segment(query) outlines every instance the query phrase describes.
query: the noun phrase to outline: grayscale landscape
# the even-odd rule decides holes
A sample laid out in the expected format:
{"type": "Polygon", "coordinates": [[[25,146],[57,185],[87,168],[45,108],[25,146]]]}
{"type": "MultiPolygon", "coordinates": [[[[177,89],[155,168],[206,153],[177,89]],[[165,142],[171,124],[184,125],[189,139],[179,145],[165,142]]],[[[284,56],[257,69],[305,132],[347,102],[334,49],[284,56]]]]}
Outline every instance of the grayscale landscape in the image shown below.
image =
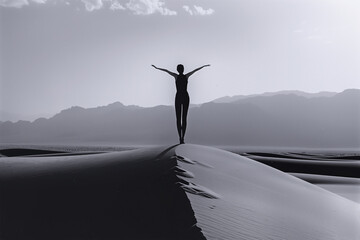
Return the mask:
{"type": "Polygon", "coordinates": [[[171,106],[159,106],[151,108],[124,105],[118,102],[101,107],[91,108],[74,107],[64,110],[48,119],[40,118],[34,121],[2,122],[0,126],[1,134],[0,157],[1,203],[4,221],[1,226],[4,239],[48,239],[66,239],[69,235],[81,239],[112,239],[116,237],[128,239],[348,239],[359,236],[360,210],[360,157],[359,142],[360,90],[353,89],[329,95],[286,92],[226,98],[190,107],[189,141],[202,145],[186,144],[174,145],[175,134],[171,134],[175,118],[171,106]],[[43,219],[53,219],[44,223],[43,219]]]}
{"type": "Polygon", "coordinates": [[[316,1],[298,0],[191,1],[147,0],[0,0],[0,240],[186,240],[360,240],[360,27],[360,2],[352,0],[316,1]]]}

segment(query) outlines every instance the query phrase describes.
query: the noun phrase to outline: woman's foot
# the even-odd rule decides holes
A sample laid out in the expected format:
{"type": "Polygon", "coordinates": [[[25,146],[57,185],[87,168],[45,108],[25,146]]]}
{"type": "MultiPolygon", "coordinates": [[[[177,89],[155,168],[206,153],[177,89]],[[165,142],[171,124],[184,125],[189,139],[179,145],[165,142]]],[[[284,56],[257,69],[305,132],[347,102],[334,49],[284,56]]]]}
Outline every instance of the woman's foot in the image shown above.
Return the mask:
{"type": "Polygon", "coordinates": [[[182,138],[180,138],[180,144],[184,144],[184,139],[182,138]]]}

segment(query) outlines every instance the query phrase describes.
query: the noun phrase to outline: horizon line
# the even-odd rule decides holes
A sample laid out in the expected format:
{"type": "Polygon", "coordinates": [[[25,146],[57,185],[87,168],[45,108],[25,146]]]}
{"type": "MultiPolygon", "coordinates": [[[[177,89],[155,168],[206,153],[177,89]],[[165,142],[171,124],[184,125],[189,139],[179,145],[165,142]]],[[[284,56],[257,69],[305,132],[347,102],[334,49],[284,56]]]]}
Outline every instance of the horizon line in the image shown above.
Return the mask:
{"type": "MultiPolygon", "coordinates": [[[[229,95],[213,99],[213,100],[201,103],[191,103],[189,107],[198,107],[204,104],[211,103],[217,103],[216,101],[224,98],[243,97],[254,97],[263,95],[268,94],[277,94],[281,95],[285,92],[294,92],[292,93],[287,93],[282,95],[296,95],[296,92],[300,93],[311,94],[331,93],[335,95],[342,93],[349,90],[360,90],[360,88],[348,88],[338,92],[332,91],[328,91],[308,92],[300,90],[288,90],[270,91],[261,93],[257,93],[242,95],[244,94],[233,95],[229,96],[229,95]]],[[[150,106],[143,106],[134,104],[130,104],[126,105],[120,101],[116,101],[105,105],[101,105],[88,107],[84,107],[77,105],[73,105],[69,107],[63,109],[55,113],[47,114],[52,116],[46,117],[41,116],[36,118],[32,120],[25,120],[21,119],[13,121],[11,120],[1,120],[0,118],[0,123],[4,123],[9,122],[13,123],[24,122],[28,122],[32,123],[39,119],[49,119],[62,112],[74,108],[80,108],[85,110],[90,109],[94,109],[103,107],[107,107],[114,104],[120,104],[126,107],[148,108],[163,107],[172,107],[173,105],[162,104],[150,106]]],[[[305,96],[301,96],[297,95],[297,96],[306,98],[305,96]]],[[[333,97],[331,96],[321,96],[324,97],[333,97]]]]}

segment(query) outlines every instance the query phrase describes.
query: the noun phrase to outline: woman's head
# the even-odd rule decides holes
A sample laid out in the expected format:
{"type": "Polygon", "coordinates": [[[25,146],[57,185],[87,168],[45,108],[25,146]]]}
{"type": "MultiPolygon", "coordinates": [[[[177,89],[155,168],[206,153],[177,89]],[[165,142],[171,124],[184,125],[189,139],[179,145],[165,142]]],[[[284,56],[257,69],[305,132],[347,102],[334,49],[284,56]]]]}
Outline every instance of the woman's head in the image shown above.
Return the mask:
{"type": "Polygon", "coordinates": [[[177,71],[180,73],[178,74],[183,74],[184,70],[184,66],[182,64],[178,64],[180,65],[177,65],[177,71]]]}

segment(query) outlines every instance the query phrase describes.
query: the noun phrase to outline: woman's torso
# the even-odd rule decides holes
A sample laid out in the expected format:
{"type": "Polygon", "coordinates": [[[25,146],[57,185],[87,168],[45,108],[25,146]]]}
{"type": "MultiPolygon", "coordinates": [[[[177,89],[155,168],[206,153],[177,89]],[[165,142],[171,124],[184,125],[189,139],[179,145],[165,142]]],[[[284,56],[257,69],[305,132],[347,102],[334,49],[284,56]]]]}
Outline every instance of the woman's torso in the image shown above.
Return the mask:
{"type": "Polygon", "coordinates": [[[187,93],[187,89],[188,79],[185,75],[181,74],[179,74],[176,78],[176,87],[177,93],[187,93]]]}

